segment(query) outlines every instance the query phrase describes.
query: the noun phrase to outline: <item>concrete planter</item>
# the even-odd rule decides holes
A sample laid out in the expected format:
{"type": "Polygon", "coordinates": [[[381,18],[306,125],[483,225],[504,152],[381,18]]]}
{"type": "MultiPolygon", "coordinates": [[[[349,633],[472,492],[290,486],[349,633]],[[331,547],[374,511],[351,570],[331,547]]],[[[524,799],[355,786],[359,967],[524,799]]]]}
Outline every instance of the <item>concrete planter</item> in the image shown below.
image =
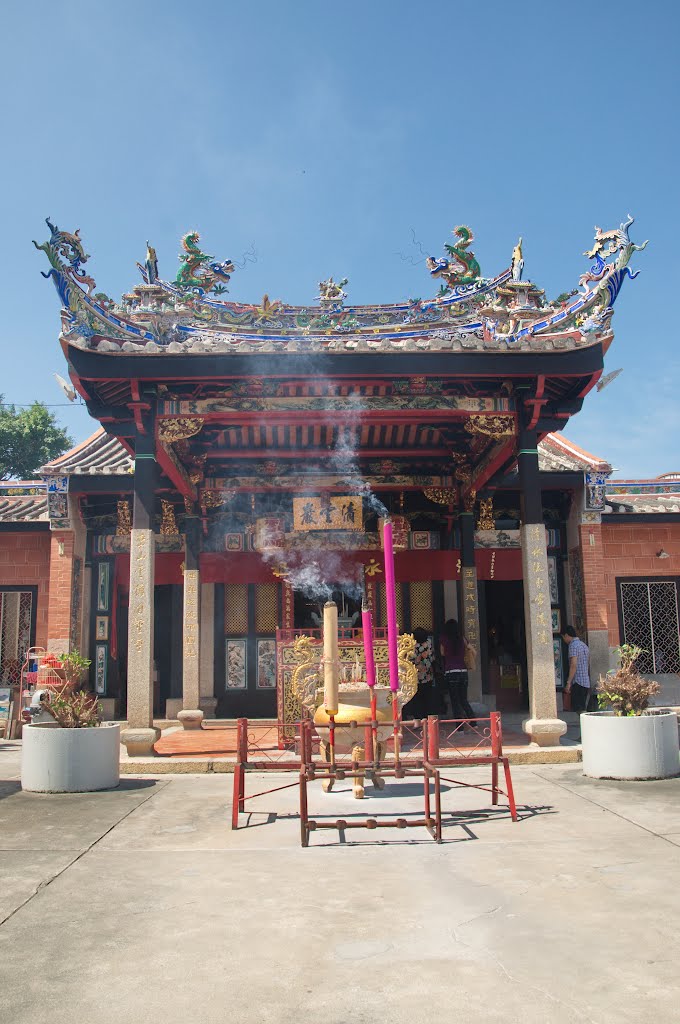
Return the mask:
{"type": "Polygon", "coordinates": [[[23,732],[21,777],[22,789],[33,792],[88,792],[114,788],[119,785],[120,725],[111,723],[97,727],[77,729],[65,729],[53,722],[24,726],[23,732]]]}
{"type": "Polygon", "coordinates": [[[648,780],[672,777],[680,774],[680,758],[677,715],[672,710],[632,717],[618,717],[611,712],[581,713],[582,758],[584,775],[595,778],[630,780],[648,780]]]}

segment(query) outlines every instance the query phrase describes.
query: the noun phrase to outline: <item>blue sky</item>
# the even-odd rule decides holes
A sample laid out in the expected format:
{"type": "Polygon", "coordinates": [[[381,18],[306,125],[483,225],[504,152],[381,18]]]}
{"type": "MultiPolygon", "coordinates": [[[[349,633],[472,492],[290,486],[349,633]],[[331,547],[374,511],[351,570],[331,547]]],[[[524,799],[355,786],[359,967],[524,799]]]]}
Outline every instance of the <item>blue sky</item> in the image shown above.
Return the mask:
{"type": "MultiPolygon", "coordinates": [[[[664,0],[583,6],[572,3],[506,2],[417,4],[412,0],[350,0],[333,6],[309,2],[152,3],[114,2],[34,2],[3,6],[0,48],[3,226],[0,273],[3,303],[0,391],[16,403],[63,401],[51,374],[63,371],[56,292],[39,274],[47,262],[30,243],[47,239],[46,215],[67,231],[80,227],[98,289],[117,297],[135,283],[147,237],[157,247],[162,277],[175,274],[180,235],[197,228],[208,253],[237,260],[253,245],[258,258],[232,277],[231,298],[253,302],[265,293],[292,303],[312,301],[321,278],[346,276],[354,302],[394,301],[434,291],[412,235],[436,256],[457,223],[471,224],[483,273],[491,275],[506,266],[518,234],[524,237],[525,272],[552,296],[577,285],[596,224],[614,228],[630,212],[637,217],[631,237],[651,244],[634,259],[641,276],[624,286],[613,317],[616,336],[605,368],[625,370],[603,393],[590,395],[566,436],[613,463],[620,476],[649,476],[680,469],[676,281],[678,277],[678,5],[664,0]]],[[[78,440],[95,427],[83,408],[55,409],[78,440]]]]}

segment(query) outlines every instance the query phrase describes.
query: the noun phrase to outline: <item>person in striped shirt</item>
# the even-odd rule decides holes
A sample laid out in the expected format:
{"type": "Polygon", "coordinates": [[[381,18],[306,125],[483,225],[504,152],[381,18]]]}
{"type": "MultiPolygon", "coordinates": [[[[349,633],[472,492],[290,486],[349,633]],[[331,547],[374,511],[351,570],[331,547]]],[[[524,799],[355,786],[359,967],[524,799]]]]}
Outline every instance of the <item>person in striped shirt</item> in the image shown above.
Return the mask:
{"type": "Polygon", "coordinates": [[[569,665],[569,673],[564,688],[566,693],[571,693],[571,710],[577,712],[586,711],[590,690],[590,655],[589,648],[583,641],[579,639],[573,626],[567,625],[562,634],[562,639],[568,645],[569,665]]]}

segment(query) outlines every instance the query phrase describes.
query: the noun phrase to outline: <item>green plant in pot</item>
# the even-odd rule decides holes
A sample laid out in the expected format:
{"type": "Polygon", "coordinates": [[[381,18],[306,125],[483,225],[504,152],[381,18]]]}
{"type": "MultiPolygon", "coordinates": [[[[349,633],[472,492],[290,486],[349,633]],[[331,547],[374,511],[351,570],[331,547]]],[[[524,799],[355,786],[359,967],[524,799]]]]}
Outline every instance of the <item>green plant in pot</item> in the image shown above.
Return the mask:
{"type": "Polygon", "coordinates": [[[66,683],[75,688],[79,687],[83,681],[87,670],[91,664],[91,660],[81,656],[78,649],[59,655],[60,665],[66,683]]]}
{"type": "Polygon", "coordinates": [[[609,711],[620,717],[631,717],[643,714],[649,706],[652,697],[659,693],[660,689],[659,683],[640,674],[636,666],[640,655],[645,653],[644,649],[632,644],[625,644],[616,649],[620,664],[618,668],[599,678],[597,689],[598,705],[600,710],[609,711]]]}
{"type": "Polygon", "coordinates": [[[41,699],[41,706],[61,727],[70,729],[95,727],[101,724],[101,707],[95,696],[82,688],[83,677],[91,661],[81,656],[77,649],[60,656],[60,665],[64,679],[64,686],[51,688],[43,692],[41,699]]]}
{"type": "Polygon", "coordinates": [[[583,712],[580,717],[582,744],[582,763],[584,775],[594,779],[609,779],[635,781],[670,778],[680,774],[680,750],[678,740],[678,721],[674,709],[661,707],[649,708],[650,702],[662,687],[653,679],[647,678],[638,671],[637,662],[644,649],[630,644],[625,644],[618,648],[619,667],[599,678],[597,689],[599,712],[583,712]]]}
{"type": "Polygon", "coordinates": [[[100,726],[102,718],[101,707],[95,695],[82,690],[72,690],[65,689],[45,691],[41,698],[41,706],[62,728],[75,729],[87,728],[100,726]]]}

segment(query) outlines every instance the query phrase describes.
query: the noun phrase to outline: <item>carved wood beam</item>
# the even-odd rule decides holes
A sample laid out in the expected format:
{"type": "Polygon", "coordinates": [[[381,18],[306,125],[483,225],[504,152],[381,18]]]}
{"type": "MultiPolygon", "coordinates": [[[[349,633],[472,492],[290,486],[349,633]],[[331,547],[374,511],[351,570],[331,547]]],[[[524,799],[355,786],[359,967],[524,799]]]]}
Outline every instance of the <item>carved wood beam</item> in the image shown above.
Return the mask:
{"type": "Polygon", "coordinates": [[[170,444],[158,440],[157,447],[157,457],[158,465],[183,497],[195,501],[197,497],[196,488],[192,483],[187,472],[172,449],[170,444]]]}

